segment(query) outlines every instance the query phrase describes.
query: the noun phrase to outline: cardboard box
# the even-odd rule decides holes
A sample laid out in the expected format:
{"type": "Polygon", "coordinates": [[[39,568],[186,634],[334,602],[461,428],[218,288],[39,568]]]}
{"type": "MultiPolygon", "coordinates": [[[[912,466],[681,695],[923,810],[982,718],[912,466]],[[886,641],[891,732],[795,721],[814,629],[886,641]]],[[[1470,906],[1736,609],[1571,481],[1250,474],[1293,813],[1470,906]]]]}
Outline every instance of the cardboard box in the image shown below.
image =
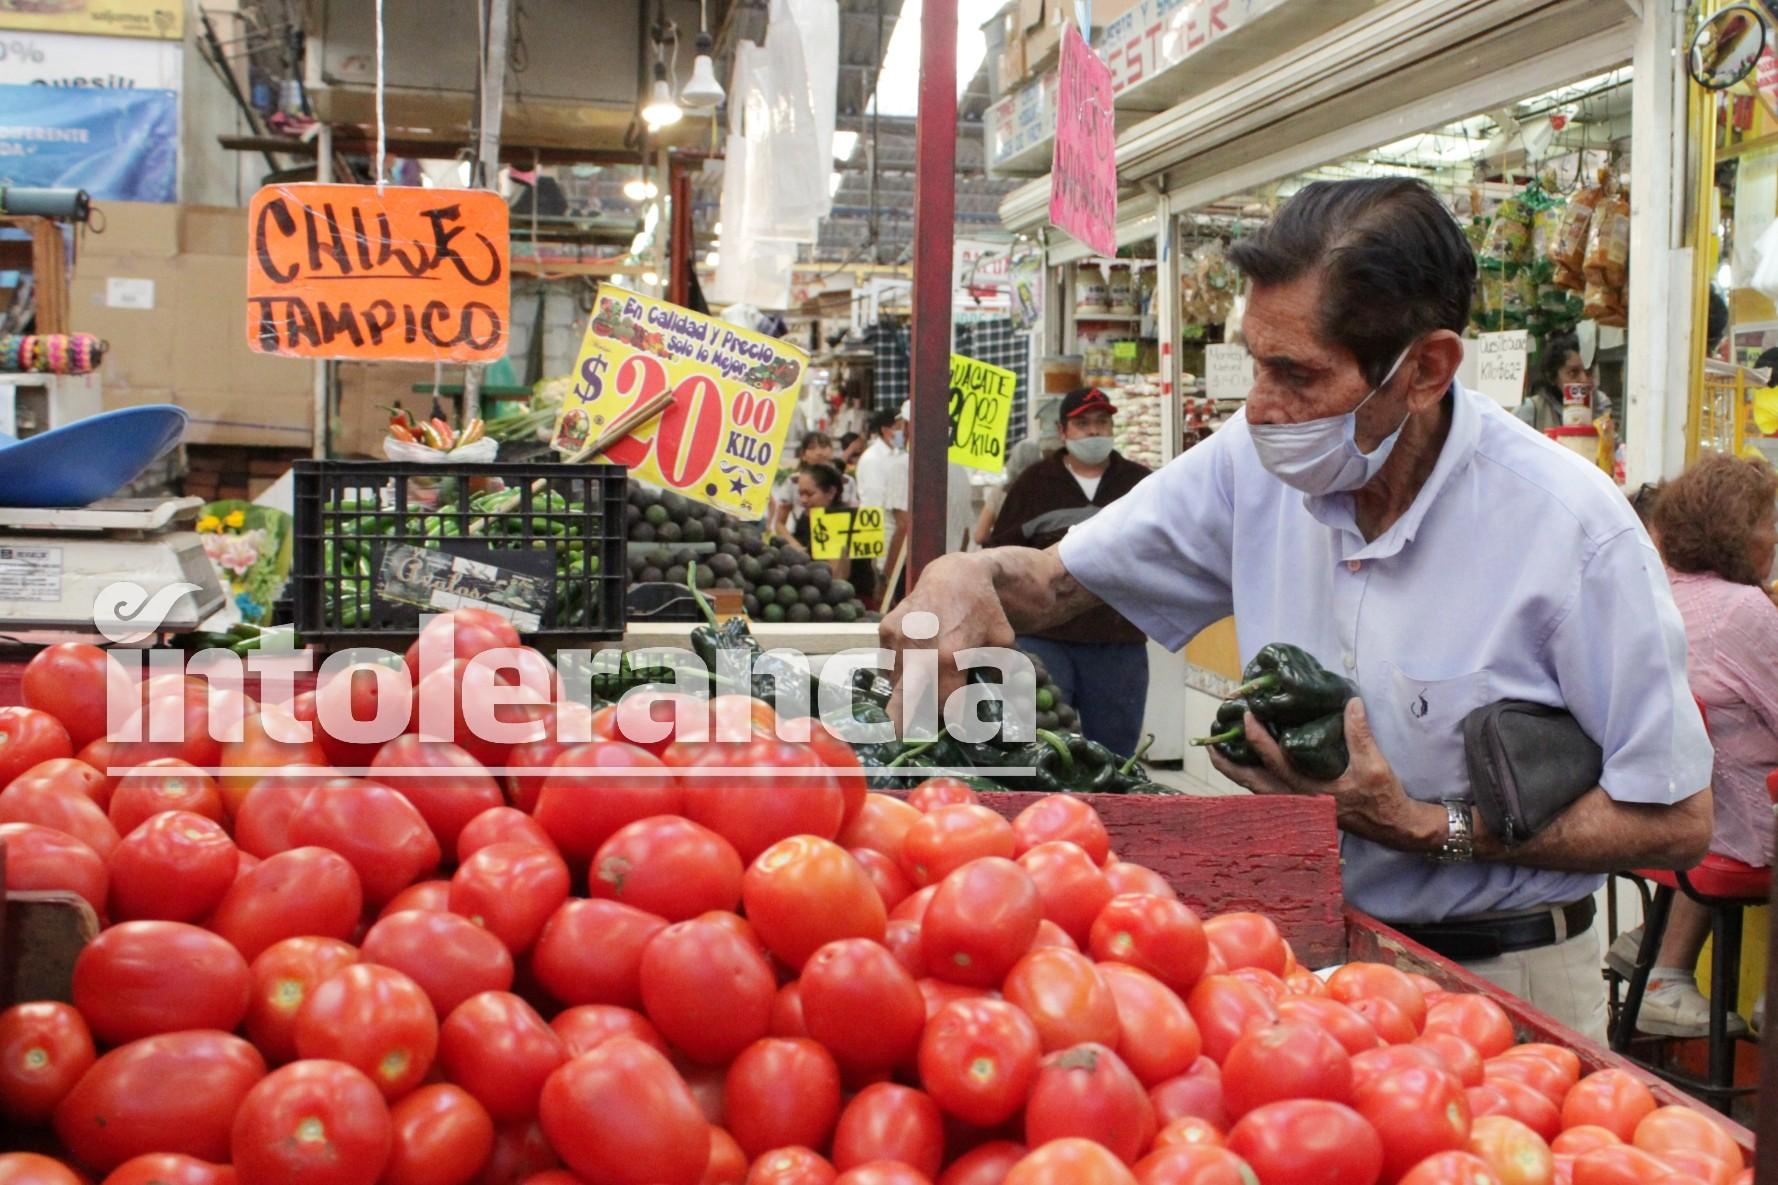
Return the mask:
{"type": "Polygon", "coordinates": [[[1061,37],[1063,28],[1062,24],[1051,24],[1026,33],[1023,41],[1024,77],[1029,78],[1038,76],[1057,64],[1059,60],[1061,37]]]}
{"type": "Polygon", "coordinates": [[[1018,0],[1016,8],[1016,24],[1012,31],[1021,34],[1031,29],[1039,27],[1046,23],[1046,9],[1054,7],[1057,0],[1018,0]]]}
{"type": "Polygon", "coordinates": [[[333,425],[333,449],[342,458],[383,458],[383,443],[390,417],[386,407],[399,405],[418,417],[430,411],[430,397],[412,393],[414,383],[430,383],[433,378],[433,366],[423,363],[387,363],[341,362],[335,372],[338,406],[333,425]]]}
{"type": "Polygon", "coordinates": [[[1026,76],[1025,39],[1020,36],[1007,42],[1001,49],[996,59],[991,98],[996,98],[1016,88],[1026,76]]]}

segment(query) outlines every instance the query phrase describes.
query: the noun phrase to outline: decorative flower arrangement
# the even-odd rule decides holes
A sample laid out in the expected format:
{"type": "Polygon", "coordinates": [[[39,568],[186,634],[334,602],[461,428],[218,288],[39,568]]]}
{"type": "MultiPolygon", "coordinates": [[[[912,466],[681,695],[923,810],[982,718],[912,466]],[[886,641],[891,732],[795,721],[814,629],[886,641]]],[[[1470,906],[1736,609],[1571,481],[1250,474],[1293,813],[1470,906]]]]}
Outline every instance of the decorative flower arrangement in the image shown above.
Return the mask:
{"type": "Polygon", "coordinates": [[[216,568],[244,622],[265,623],[287,580],[290,560],[290,519],[283,512],[240,502],[211,503],[195,524],[206,554],[216,568]]]}

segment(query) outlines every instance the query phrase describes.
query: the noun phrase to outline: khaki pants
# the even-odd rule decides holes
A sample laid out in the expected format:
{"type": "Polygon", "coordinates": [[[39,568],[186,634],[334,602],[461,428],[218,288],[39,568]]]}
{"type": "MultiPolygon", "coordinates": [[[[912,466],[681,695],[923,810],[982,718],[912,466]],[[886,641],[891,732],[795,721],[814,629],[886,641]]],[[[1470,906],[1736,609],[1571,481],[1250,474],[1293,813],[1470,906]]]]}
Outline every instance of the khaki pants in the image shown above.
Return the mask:
{"type": "Polygon", "coordinates": [[[1599,926],[1597,922],[1585,932],[1549,946],[1513,952],[1490,959],[1464,963],[1466,969],[1502,989],[1524,999],[1572,1030],[1603,1045],[1606,1041],[1606,990],[1602,972],[1603,964],[1599,926]]]}

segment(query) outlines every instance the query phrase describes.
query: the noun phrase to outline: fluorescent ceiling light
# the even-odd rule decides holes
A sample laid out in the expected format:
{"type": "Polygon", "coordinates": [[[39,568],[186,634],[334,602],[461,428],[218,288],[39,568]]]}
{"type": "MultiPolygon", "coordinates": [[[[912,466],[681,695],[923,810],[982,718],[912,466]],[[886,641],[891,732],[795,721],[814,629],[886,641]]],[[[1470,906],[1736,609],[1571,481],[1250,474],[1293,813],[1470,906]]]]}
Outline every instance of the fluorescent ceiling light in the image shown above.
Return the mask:
{"type": "MultiPolygon", "coordinates": [[[[920,65],[922,0],[906,0],[889,41],[870,105],[867,109],[889,116],[911,117],[917,114],[920,65]]],[[[986,56],[986,40],[981,28],[1004,4],[1004,0],[957,0],[957,93],[961,98],[986,56]]]]}
{"type": "Polygon", "coordinates": [[[850,160],[856,151],[860,136],[857,131],[845,130],[838,130],[834,132],[833,143],[833,155],[835,160],[844,162],[850,160]]]}
{"type": "Polygon", "coordinates": [[[658,194],[658,187],[651,181],[638,177],[625,182],[623,189],[624,197],[633,202],[639,202],[653,200],[658,194]]]}

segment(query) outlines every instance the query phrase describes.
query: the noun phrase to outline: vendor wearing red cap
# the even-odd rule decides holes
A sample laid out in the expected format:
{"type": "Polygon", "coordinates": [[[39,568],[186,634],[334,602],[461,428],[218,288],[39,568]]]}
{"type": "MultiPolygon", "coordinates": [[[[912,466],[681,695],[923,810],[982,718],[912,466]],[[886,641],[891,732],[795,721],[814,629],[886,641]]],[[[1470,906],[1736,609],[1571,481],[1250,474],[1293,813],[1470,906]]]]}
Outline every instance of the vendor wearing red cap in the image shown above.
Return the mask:
{"type": "MultiPolygon", "coordinates": [[[[1131,491],[1150,471],[1115,452],[1111,428],[1116,408],[1102,390],[1082,387],[1065,396],[1058,411],[1063,449],[1029,466],[1010,486],[988,545],[1047,548],[1059,541],[1068,530],[1131,491]]],[[[1080,712],[1082,733],[1118,753],[1132,753],[1138,745],[1147,693],[1147,653],[1144,633],[1107,605],[1100,605],[1050,630],[1017,638],[1020,647],[1040,659],[1069,702],[1080,712]]]]}

